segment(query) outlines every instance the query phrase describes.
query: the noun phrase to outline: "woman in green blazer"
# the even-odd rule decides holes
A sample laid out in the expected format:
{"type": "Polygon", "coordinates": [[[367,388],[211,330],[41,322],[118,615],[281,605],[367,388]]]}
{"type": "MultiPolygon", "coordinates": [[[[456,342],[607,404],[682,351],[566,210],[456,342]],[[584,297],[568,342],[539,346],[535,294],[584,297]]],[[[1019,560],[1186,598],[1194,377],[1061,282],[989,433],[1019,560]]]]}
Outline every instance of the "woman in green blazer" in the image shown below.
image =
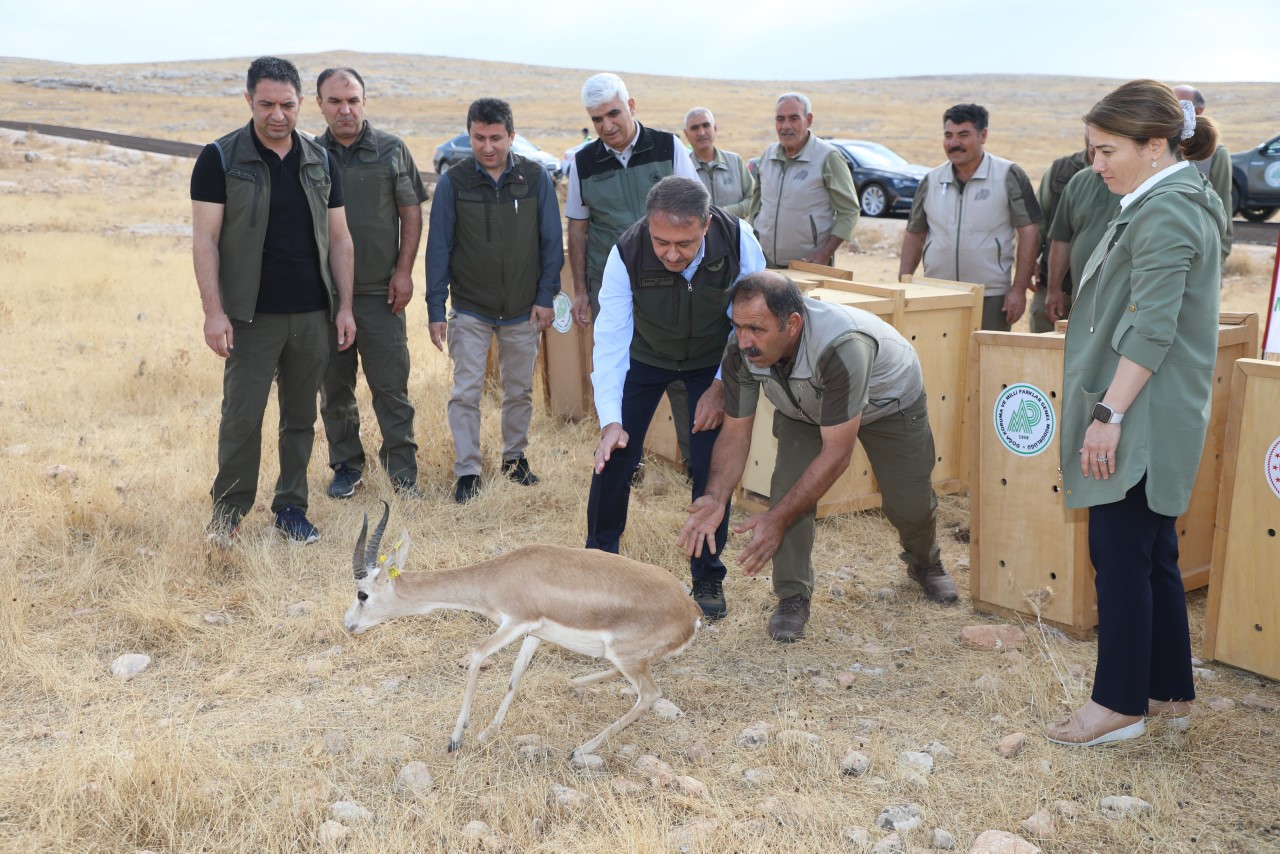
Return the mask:
{"type": "Polygon", "coordinates": [[[1145,714],[1185,715],[1194,696],[1186,606],[1179,567],[1175,518],[1186,511],[1207,431],[1217,340],[1221,245],[1227,219],[1222,203],[1188,160],[1204,159],[1216,149],[1217,129],[1162,83],[1141,79],[1123,85],[1098,102],[1085,117],[1094,168],[1120,200],[1120,210],[1084,269],[1066,339],[1061,450],[1066,505],[1089,508],[1090,557],[1095,568],[1099,616],[1097,665],[1091,701],[1045,727],[1046,737],[1059,744],[1091,745],[1143,735],[1145,714]]]}

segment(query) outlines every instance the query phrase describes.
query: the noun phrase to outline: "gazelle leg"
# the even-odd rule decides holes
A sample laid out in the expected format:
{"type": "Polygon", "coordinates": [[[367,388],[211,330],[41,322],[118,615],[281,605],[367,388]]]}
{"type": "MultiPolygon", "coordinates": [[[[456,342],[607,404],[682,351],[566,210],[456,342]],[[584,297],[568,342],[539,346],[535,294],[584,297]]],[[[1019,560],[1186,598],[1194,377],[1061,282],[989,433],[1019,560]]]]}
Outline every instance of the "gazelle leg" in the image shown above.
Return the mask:
{"type": "Polygon", "coordinates": [[[638,662],[615,662],[617,668],[628,680],[637,691],[637,701],[629,711],[599,734],[573,751],[571,756],[580,756],[594,752],[606,739],[620,731],[629,725],[648,709],[661,697],[661,693],[651,677],[647,660],[638,662]]]}
{"type": "Polygon", "coordinates": [[[480,666],[487,657],[503,649],[517,638],[529,631],[530,627],[524,623],[514,623],[499,626],[497,631],[472,651],[467,684],[460,713],[449,741],[448,751],[453,752],[461,747],[463,734],[468,722],[471,707],[480,671],[480,666]]]}
{"type": "Polygon", "coordinates": [[[510,676],[508,691],[501,702],[498,710],[491,724],[477,736],[477,743],[482,742],[497,731],[503,720],[515,695],[519,683],[540,643],[540,639],[533,635],[527,635],[522,644],[510,676]]]}
{"type": "Polygon", "coordinates": [[[570,683],[576,686],[583,686],[609,680],[621,676],[621,672],[615,667],[606,670],[573,678],[570,683]]]}

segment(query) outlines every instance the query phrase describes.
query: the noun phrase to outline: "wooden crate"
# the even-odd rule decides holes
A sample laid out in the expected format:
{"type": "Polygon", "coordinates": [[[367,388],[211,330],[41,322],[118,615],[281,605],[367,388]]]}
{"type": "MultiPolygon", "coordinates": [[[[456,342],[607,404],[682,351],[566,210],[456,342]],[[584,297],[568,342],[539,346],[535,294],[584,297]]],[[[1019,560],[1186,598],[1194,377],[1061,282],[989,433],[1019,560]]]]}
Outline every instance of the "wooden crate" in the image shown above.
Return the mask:
{"type": "MultiPolygon", "coordinates": [[[[965,490],[969,468],[966,449],[968,408],[966,404],[969,335],[981,325],[982,286],[950,282],[871,284],[828,278],[807,293],[809,297],[859,307],[890,323],[915,346],[921,362],[938,459],[934,463],[934,487],[940,492],[947,493],[965,490]]],[[[774,408],[762,395],[757,408],[749,458],[736,501],[745,508],[756,513],[769,507],[770,484],[776,456],[776,441],[771,433],[774,408]]],[[[877,507],[880,503],[879,489],[860,443],[856,447],[849,467],[817,504],[818,518],[877,507]]]]}
{"type": "Polygon", "coordinates": [[[1048,590],[1052,593],[1040,607],[1041,618],[1076,637],[1087,637],[1097,622],[1096,596],[1087,548],[1087,511],[1065,508],[1059,471],[1059,453],[1064,334],[976,332],[971,351],[971,393],[970,562],[970,592],[975,610],[1002,615],[1035,613],[1026,595],[1048,590]],[[1035,387],[1051,401],[1055,433],[1047,447],[1032,457],[1007,450],[995,431],[992,414],[1001,392],[1019,383],[1035,387]]]}
{"type": "Polygon", "coordinates": [[[1250,359],[1236,362],[1231,383],[1230,407],[1216,520],[1217,536],[1214,544],[1203,650],[1204,658],[1214,659],[1275,679],[1280,679],[1280,548],[1280,363],[1250,359]]]}
{"type": "MultiPolygon", "coordinates": [[[[1087,637],[1097,622],[1096,595],[1087,548],[1087,510],[1067,510],[1060,490],[1058,436],[1037,456],[1022,456],[1005,449],[992,425],[995,402],[1002,389],[1022,382],[1036,387],[1051,399],[1055,418],[1059,418],[1065,334],[1060,332],[1042,334],[981,332],[974,334],[970,376],[972,472],[970,477],[971,593],[976,610],[1003,615],[1036,613],[1027,595],[1042,591],[1053,591],[1041,608],[1042,619],[1077,637],[1087,637]]],[[[1218,358],[1214,378],[1211,418],[1204,451],[1187,512],[1177,520],[1183,584],[1188,590],[1207,585],[1214,540],[1214,518],[1231,393],[1230,372],[1234,360],[1257,353],[1257,316],[1253,314],[1224,314],[1220,317],[1218,358]]]]}
{"type": "MultiPolygon", "coordinates": [[[[594,324],[584,329],[573,323],[568,331],[563,333],[550,329],[543,333],[541,350],[544,354],[544,385],[548,410],[553,414],[575,421],[595,417],[595,410],[590,376],[591,372],[594,324]]],[[[561,271],[561,290],[572,299],[575,293],[573,278],[567,262],[561,271]]]]}

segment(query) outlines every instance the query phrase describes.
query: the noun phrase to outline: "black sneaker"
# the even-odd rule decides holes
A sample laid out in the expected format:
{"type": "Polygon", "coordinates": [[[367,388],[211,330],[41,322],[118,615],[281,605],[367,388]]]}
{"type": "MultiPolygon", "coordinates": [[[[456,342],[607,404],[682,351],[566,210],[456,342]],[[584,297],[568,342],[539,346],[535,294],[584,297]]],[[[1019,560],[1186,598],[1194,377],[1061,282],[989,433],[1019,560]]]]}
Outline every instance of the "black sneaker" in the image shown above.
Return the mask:
{"type": "Polygon", "coordinates": [[[502,473],[511,480],[523,486],[531,486],[540,482],[540,478],[530,471],[527,459],[522,453],[517,459],[504,461],[502,465],[502,473]]]}
{"type": "Polygon", "coordinates": [[[413,481],[403,479],[391,478],[394,492],[399,496],[416,500],[422,500],[426,498],[425,494],[419,486],[413,481]]]}
{"type": "Polygon", "coordinates": [[[343,499],[351,497],[362,481],[362,475],[361,471],[344,463],[341,463],[334,467],[334,477],[327,491],[330,498],[343,499]]]}
{"type": "Polygon", "coordinates": [[[463,504],[467,503],[479,494],[481,487],[481,479],[479,475],[463,475],[458,478],[455,487],[454,499],[456,503],[463,504]]]}
{"type": "Polygon", "coordinates": [[[306,544],[317,542],[321,536],[319,531],[306,517],[303,511],[291,504],[286,504],[276,512],[274,526],[278,530],[290,541],[306,544]]]}
{"type": "Polygon", "coordinates": [[[708,620],[719,620],[726,616],[727,606],[723,591],[723,583],[721,579],[707,578],[694,578],[692,584],[692,596],[708,620]]]}

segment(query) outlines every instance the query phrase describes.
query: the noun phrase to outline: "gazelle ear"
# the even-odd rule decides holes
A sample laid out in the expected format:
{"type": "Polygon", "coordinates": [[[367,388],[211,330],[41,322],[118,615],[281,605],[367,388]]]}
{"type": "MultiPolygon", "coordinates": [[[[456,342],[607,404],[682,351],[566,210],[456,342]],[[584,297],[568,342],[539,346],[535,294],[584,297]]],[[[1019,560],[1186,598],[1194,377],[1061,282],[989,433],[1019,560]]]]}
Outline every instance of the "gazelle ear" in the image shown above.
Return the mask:
{"type": "Polygon", "coordinates": [[[399,535],[386,552],[379,555],[377,559],[378,567],[386,570],[388,578],[395,579],[404,568],[410,545],[410,539],[407,529],[402,529],[399,535]]]}

